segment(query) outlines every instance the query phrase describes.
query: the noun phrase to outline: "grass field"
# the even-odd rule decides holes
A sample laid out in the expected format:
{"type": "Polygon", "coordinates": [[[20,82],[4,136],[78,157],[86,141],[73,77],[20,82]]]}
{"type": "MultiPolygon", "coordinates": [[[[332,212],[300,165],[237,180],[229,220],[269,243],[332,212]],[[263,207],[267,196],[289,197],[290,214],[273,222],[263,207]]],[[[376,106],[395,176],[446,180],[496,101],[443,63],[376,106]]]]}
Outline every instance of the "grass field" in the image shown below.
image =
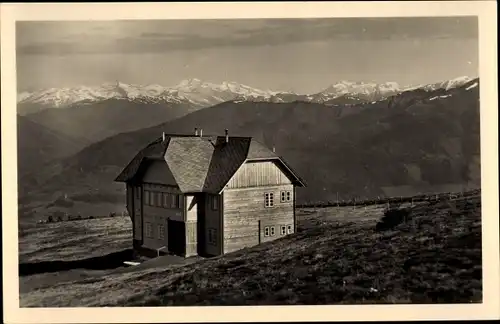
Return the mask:
{"type": "Polygon", "coordinates": [[[66,261],[83,259],[102,255],[123,250],[131,247],[132,233],[132,226],[130,218],[126,216],[74,221],[35,225],[23,228],[19,238],[19,263],[32,262],[62,260],[66,261]]]}
{"type": "MultiPolygon", "coordinates": [[[[62,273],[42,274],[21,277],[20,307],[129,306],[204,305],[349,304],[372,303],[433,303],[482,302],[481,223],[480,195],[452,201],[419,204],[413,207],[402,224],[382,232],[375,231],[375,225],[383,215],[383,205],[355,209],[349,207],[301,210],[299,214],[299,229],[297,233],[284,238],[223,256],[183,265],[134,269],[101,271],[73,270],[62,273]]],[[[126,233],[130,228],[111,231],[109,238],[101,238],[107,226],[87,225],[97,231],[73,242],[94,242],[96,248],[99,240],[108,249],[113,238],[127,242],[126,233]]],[[[31,247],[31,252],[23,252],[26,258],[37,260],[50,256],[48,250],[36,252],[31,247]]],[[[70,247],[82,255],[86,253],[80,247],[70,247]]],[[[54,250],[59,257],[69,253],[54,250]]]]}

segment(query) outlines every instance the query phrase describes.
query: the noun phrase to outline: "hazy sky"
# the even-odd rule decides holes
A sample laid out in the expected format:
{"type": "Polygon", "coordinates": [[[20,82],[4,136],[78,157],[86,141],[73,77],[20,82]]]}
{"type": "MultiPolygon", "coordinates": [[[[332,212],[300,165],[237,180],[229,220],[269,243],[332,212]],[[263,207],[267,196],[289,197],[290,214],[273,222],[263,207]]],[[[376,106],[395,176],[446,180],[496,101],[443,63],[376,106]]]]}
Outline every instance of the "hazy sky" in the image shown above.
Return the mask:
{"type": "Polygon", "coordinates": [[[197,78],[211,82],[234,81],[260,88],[308,93],[322,90],[332,83],[343,80],[384,82],[395,81],[403,85],[435,82],[465,75],[478,76],[478,29],[476,17],[440,17],[436,18],[346,18],[312,19],[178,20],[151,20],[92,22],[18,22],[16,26],[18,87],[20,91],[40,88],[79,85],[93,85],[116,80],[127,83],[174,85],[184,79],[197,78]]]}

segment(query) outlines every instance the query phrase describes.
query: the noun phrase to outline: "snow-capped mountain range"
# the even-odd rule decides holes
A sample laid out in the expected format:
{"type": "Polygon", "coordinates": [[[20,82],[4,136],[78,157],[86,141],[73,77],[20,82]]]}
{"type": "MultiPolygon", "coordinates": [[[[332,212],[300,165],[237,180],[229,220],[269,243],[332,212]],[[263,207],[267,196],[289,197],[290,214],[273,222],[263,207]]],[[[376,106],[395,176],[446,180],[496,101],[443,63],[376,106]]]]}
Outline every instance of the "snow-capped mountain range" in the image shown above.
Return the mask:
{"type": "Polygon", "coordinates": [[[182,103],[196,106],[202,108],[228,101],[249,101],[288,102],[297,100],[320,103],[351,103],[381,100],[402,92],[419,88],[429,91],[440,89],[448,90],[470,82],[474,78],[468,77],[461,77],[432,84],[413,86],[401,86],[394,82],[378,83],[370,83],[346,81],[337,82],[317,93],[311,94],[299,94],[292,92],[265,90],[258,89],[235,82],[225,82],[217,84],[196,79],[183,80],[175,86],[167,87],[155,84],[145,85],[128,84],[119,82],[113,83],[106,83],[95,86],[82,86],[63,88],[54,88],[44,89],[32,92],[23,92],[18,94],[19,114],[25,114],[51,108],[63,108],[88,104],[111,99],[126,100],[142,103],[182,103]]]}

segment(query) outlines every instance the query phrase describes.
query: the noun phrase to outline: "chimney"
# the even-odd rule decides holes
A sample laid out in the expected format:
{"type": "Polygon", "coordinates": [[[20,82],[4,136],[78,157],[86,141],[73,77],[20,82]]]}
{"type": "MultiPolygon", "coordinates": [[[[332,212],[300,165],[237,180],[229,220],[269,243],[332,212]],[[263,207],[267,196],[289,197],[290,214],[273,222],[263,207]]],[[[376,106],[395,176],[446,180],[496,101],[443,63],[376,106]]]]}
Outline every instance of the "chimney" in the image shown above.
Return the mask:
{"type": "Polygon", "coordinates": [[[162,140],[164,143],[165,139],[165,132],[162,132],[162,140]]]}
{"type": "Polygon", "coordinates": [[[229,141],[228,129],[225,129],[225,142],[228,143],[229,141]]]}
{"type": "Polygon", "coordinates": [[[272,150],[275,154],[275,151],[276,153],[275,146],[273,146],[272,150]]]}
{"type": "Polygon", "coordinates": [[[200,137],[204,136],[203,135],[203,129],[200,129],[200,137]]]}
{"type": "Polygon", "coordinates": [[[194,131],[195,129],[195,136],[198,136],[198,130],[195,126],[194,131]]]}

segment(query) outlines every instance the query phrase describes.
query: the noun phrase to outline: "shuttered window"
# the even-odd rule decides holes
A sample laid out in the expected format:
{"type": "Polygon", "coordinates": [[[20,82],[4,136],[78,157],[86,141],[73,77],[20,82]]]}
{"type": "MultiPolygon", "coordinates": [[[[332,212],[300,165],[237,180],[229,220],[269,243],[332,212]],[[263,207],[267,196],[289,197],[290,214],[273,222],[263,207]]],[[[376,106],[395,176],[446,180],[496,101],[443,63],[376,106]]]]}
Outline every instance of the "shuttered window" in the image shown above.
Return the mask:
{"type": "Polygon", "coordinates": [[[171,208],[179,208],[179,195],[177,194],[172,194],[171,197],[171,208]]]}
{"type": "Polygon", "coordinates": [[[146,237],[151,238],[153,238],[153,235],[152,224],[147,222],[145,225],[146,225],[146,237]]]}
{"type": "Polygon", "coordinates": [[[292,200],[292,196],[291,191],[281,191],[281,202],[290,202],[292,200]]]}
{"type": "Polygon", "coordinates": [[[149,195],[149,205],[151,206],[155,206],[156,202],[156,196],[154,192],[150,192],[149,195]]]}
{"type": "Polygon", "coordinates": [[[217,209],[218,211],[219,203],[219,197],[215,195],[213,195],[211,200],[212,204],[212,210],[216,211],[217,209]]]}
{"type": "Polygon", "coordinates": [[[265,207],[273,207],[274,205],[274,196],[272,192],[270,193],[265,193],[265,207]]]}
{"type": "Polygon", "coordinates": [[[164,208],[168,208],[169,206],[170,199],[169,197],[169,193],[163,193],[163,206],[164,208]]]}
{"type": "Polygon", "coordinates": [[[208,231],[208,243],[212,245],[216,245],[217,243],[217,233],[216,229],[212,228],[209,228],[208,231]]]}
{"type": "Polygon", "coordinates": [[[166,208],[170,209],[171,208],[182,208],[182,195],[178,194],[170,193],[166,192],[152,191],[144,190],[144,204],[150,206],[166,208]]]}
{"type": "Polygon", "coordinates": [[[159,226],[158,224],[158,238],[160,239],[164,239],[165,235],[165,226],[160,224],[159,226]]]}
{"type": "Polygon", "coordinates": [[[162,207],[163,203],[162,200],[163,196],[161,192],[157,192],[156,195],[156,206],[158,207],[162,207]]]}

